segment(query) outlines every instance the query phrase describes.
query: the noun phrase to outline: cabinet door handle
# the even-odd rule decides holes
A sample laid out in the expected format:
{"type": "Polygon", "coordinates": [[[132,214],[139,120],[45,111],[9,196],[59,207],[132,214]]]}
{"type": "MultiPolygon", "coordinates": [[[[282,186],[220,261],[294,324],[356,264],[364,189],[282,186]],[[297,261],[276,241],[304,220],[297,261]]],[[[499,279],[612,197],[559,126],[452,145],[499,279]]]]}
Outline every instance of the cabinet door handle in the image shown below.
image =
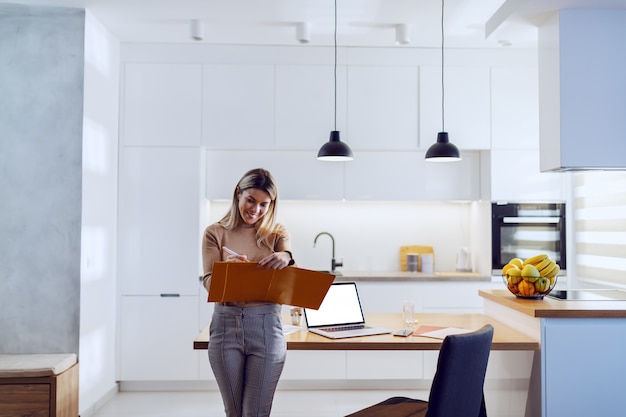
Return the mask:
{"type": "Polygon", "coordinates": [[[163,297],[180,297],[180,294],[176,293],[161,293],[160,296],[163,297]]]}

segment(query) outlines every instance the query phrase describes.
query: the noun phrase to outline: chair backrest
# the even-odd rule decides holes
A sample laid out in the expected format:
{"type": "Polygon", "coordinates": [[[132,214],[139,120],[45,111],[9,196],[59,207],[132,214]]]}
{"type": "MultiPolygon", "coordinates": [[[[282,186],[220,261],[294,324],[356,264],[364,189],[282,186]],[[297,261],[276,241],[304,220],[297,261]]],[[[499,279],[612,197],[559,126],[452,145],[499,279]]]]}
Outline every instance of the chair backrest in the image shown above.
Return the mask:
{"type": "Polygon", "coordinates": [[[478,417],[482,415],[486,415],[484,406],[483,387],[494,330],[492,325],[486,325],[479,330],[464,334],[447,336],[444,340],[440,350],[437,367],[430,393],[427,417],[478,417]]]}

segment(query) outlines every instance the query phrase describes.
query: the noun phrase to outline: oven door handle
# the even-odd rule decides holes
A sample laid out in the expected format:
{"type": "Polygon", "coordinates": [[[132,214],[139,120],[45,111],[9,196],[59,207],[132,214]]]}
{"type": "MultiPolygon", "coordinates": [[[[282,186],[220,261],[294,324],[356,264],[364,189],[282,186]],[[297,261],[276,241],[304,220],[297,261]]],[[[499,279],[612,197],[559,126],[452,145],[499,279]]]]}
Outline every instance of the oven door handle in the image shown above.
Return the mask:
{"type": "Polygon", "coordinates": [[[561,222],[561,218],[557,217],[502,217],[502,223],[552,223],[556,224],[561,222]]]}

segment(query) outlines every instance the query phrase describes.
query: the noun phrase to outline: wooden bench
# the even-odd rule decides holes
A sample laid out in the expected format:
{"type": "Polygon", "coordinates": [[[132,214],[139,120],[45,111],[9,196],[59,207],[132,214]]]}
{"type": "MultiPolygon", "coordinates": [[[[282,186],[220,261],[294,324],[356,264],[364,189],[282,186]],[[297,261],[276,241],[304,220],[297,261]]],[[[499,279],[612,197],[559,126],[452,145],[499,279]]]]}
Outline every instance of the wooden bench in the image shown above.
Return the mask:
{"type": "Polygon", "coordinates": [[[78,366],[76,354],[24,354],[12,355],[0,354],[0,417],[19,417],[23,416],[34,417],[78,417],[78,366]]]}

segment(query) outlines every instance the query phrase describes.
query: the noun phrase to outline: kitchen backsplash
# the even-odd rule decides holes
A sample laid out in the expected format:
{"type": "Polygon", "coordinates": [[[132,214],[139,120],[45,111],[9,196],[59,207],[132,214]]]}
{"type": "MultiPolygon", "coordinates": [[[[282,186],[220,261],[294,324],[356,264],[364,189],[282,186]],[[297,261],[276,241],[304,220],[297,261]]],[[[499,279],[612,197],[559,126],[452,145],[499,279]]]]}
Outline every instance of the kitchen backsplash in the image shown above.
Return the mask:
{"type": "MultiPolygon", "coordinates": [[[[351,202],[307,201],[279,201],[278,221],[286,226],[291,235],[294,257],[300,267],[318,270],[330,270],[332,254],[332,242],[328,236],[320,236],[314,248],[313,243],[317,234],[324,231],[333,234],[335,241],[335,259],[343,262],[343,270],[358,271],[362,270],[385,271],[399,271],[399,250],[402,245],[433,245],[435,256],[434,271],[454,271],[456,267],[456,255],[459,247],[469,247],[474,255],[475,272],[489,273],[489,205],[478,202],[440,202],[351,202]]],[[[224,215],[230,206],[230,201],[209,201],[207,205],[209,223],[216,221],[224,215]]]]}

